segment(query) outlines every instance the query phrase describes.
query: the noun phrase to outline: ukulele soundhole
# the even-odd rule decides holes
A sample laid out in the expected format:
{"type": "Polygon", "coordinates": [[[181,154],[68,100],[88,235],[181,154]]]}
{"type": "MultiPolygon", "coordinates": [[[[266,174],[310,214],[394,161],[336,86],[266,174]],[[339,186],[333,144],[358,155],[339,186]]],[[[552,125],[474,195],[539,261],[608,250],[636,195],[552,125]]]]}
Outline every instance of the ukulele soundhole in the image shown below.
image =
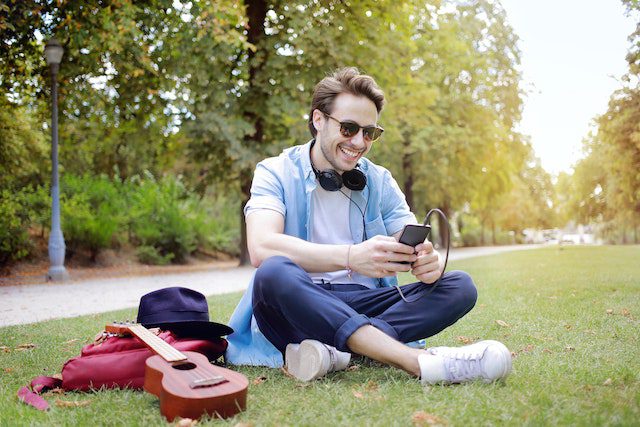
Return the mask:
{"type": "Polygon", "coordinates": [[[182,370],[191,370],[196,368],[197,367],[196,364],[195,364],[191,362],[184,362],[180,363],[177,363],[173,365],[174,370],[175,369],[182,370]]]}

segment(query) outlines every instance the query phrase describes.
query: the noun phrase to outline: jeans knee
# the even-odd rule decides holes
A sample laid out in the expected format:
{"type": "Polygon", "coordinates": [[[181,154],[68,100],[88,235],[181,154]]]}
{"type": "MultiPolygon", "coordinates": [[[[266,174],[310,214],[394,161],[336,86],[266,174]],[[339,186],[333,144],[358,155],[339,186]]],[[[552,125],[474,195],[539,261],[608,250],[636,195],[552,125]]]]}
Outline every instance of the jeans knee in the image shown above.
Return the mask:
{"type": "Polygon", "coordinates": [[[469,274],[463,271],[451,271],[448,278],[450,279],[452,285],[455,289],[455,296],[457,304],[464,310],[468,311],[475,306],[478,296],[477,289],[472,279],[469,274]]]}
{"type": "Polygon", "coordinates": [[[278,298],[289,293],[289,286],[295,286],[295,281],[290,279],[294,276],[292,269],[301,269],[290,259],[283,256],[273,256],[263,261],[256,271],[254,278],[254,286],[253,290],[254,300],[258,299],[264,301],[273,298],[278,298]]]}

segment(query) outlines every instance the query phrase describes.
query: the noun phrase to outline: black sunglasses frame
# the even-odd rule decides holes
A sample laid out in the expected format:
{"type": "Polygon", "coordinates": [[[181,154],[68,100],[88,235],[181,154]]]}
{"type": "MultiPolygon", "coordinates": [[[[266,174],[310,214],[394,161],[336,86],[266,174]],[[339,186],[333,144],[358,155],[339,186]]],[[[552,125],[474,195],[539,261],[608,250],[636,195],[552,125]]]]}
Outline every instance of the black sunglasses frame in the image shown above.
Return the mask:
{"type": "Polygon", "coordinates": [[[351,138],[356,135],[362,128],[363,132],[363,138],[371,142],[373,142],[380,138],[384,130],[381,126],[361,126],[357,123],[349,120],[345,121],[341,121],[334,117],[328,114],[323,112],[324,115],[339,123],[340,125],[340,132],[343,136],[351,138]]]}

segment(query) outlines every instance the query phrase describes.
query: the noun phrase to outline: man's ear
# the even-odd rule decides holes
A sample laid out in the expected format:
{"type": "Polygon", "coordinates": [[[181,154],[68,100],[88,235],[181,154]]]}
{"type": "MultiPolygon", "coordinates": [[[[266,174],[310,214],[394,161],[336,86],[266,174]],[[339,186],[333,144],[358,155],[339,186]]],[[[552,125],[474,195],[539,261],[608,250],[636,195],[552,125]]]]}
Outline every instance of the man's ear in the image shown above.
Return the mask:
{"type": "Polygon", "coordinates": [[[324,123],[326,119],[324,115],[320,110],[316,109],[314,109],[312,117],[312,122],[317,132],[320,129],[324,123]]]}

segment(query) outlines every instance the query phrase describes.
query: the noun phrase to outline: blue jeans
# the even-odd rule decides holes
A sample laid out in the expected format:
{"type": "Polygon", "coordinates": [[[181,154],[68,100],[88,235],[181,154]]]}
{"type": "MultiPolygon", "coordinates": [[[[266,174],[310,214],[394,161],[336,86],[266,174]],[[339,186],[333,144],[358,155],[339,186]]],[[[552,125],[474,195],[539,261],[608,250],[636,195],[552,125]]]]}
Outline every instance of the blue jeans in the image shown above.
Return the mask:
{"type": "Polygon", "coordinates": [[[406,343],[432,336],[456,322],[473,308],[477,299],[477,290],[469,275],[461,271],[446,272],[437,282],[436,288],[431,292],[432,286],[417,282],[402,286],[402,291],[408,302],[403,300],[395,287],[385,287],[370,289],[358,284],[315,284],[303,269],[286,257],[276,256],[264,261],[256,271],[253,292],[253,312],[260,330],[275,347],[284,352],[286,345],[290,343],[298,343],[305,339],[315,339],[343,351],[349,351],[346,342],[355,331],[365,325],[372,325],[395,339],[406,343]]]}

